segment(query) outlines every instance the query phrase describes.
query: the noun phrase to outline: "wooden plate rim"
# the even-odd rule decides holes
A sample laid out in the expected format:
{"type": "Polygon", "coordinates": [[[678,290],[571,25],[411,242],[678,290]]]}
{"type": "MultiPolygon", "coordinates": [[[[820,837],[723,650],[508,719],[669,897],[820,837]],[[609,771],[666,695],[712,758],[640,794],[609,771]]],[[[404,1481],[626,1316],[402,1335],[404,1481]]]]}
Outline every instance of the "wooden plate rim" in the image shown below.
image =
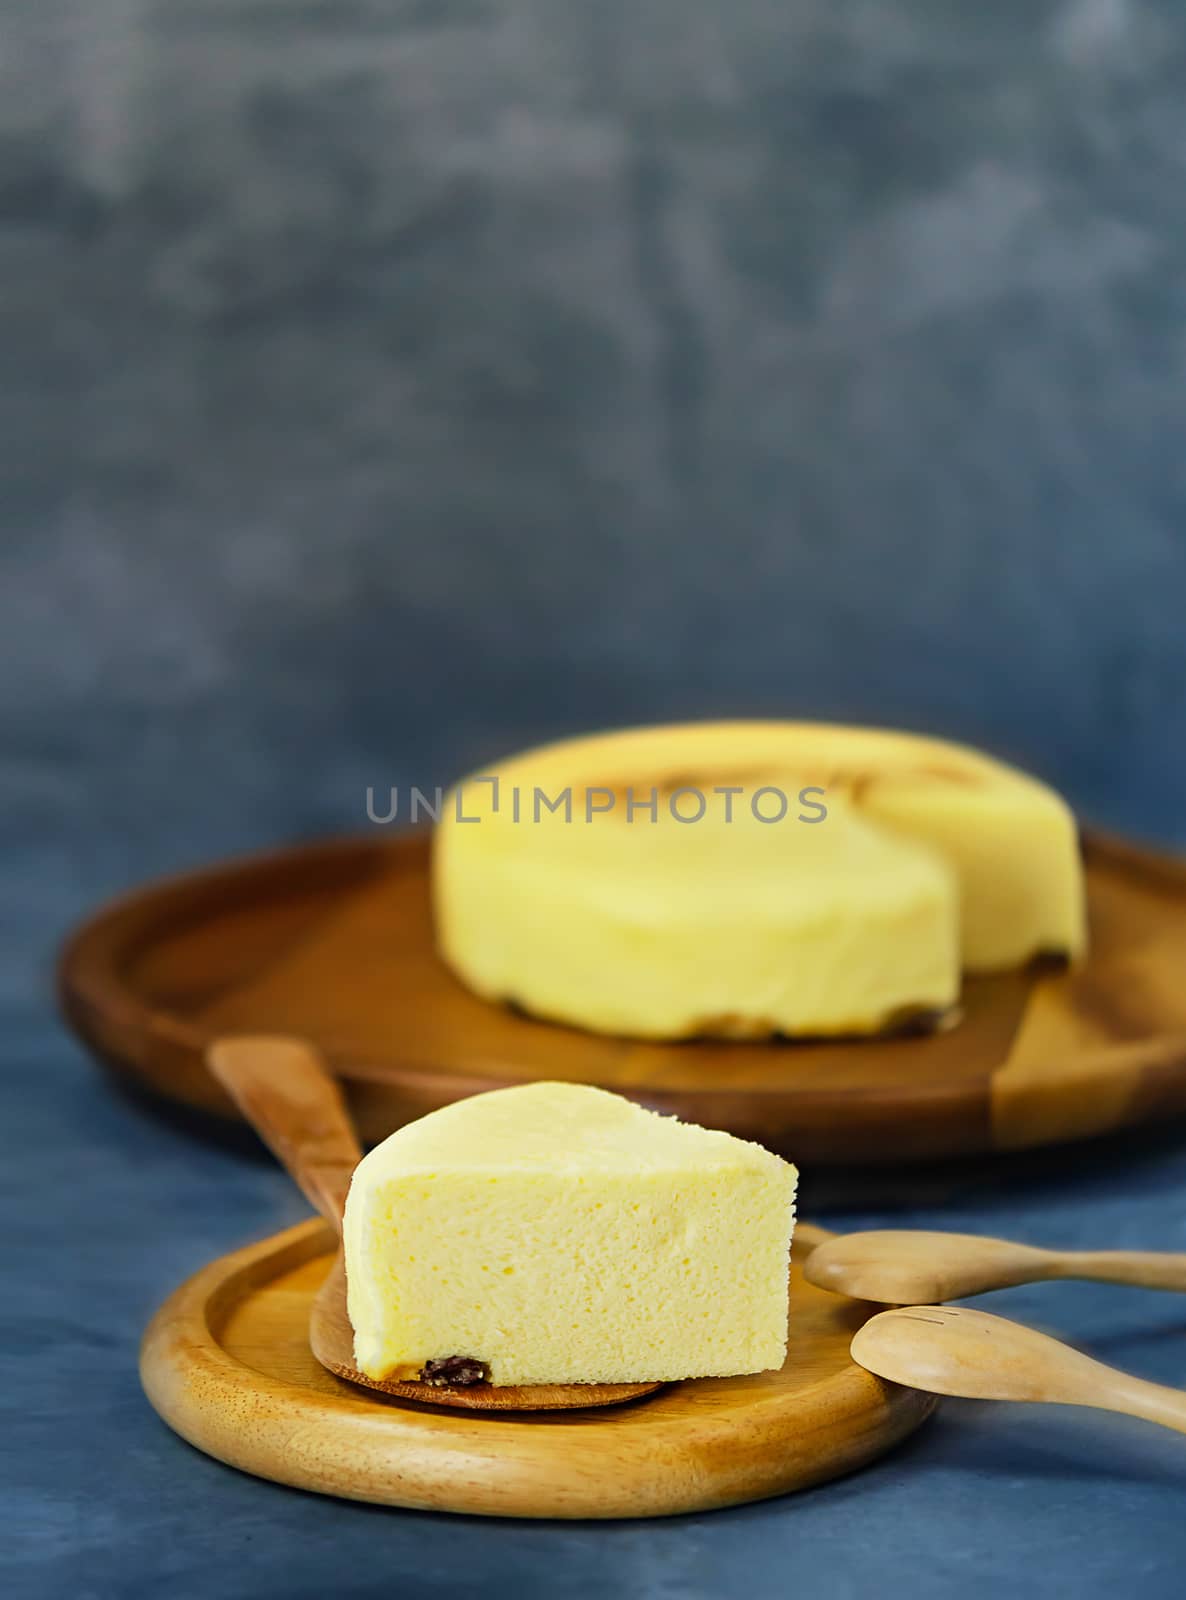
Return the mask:
{"type": "MultiPolygon", "coordinates": [[[[206,1092],[201,1058],[212,1036],[205,1027],[171,1012],[151,1009],[125,982],[121,972],[129,956],[150,938],[165,906],[172,912],[171,928],[201,922],[208,908],[255,902],[263,895],[277,898],[297,865],[304,876],[343,882],[343,861],[363,884],[377,867],[415,869],[429,830],[409,829],[375,838],[348,836],[249,853],[155,880],[104,903],[66,938],[59,956],[56,981],[60,1006],[67,1019],[108,1064],[146,1082],[148,1089],[232,1121],[236,1115],[211,1083],[206,1092]],[[188,1068],[185,1083],[162,1088],[152,1073],[153,1056],[162,1051],[188,1068]]],[[[897,1079],[881,1093],[875,1083],[831,1089],[809,1088],[791,1090],[796,1109],[808,1114],[842,1105],[849,1096],[867,1112],[878,1107],[931,1109],[973,1120],[988,1107],[985,1085],[975,1080],[897,1079]]],[[[436,1104],[443,1074],[457,1095],[507,1086],[521,1080],[490,1070],[464,1070],[412,1058],[377,1062],[355,1052],[336,1052],[347,1082],[403,1090],[436,1104]]],[[[1186,893],[1186,860],[1102,831],[1087,829],[1082,836],[1084,859],[1111,865],[1136,878],[1186,893]]],[[[1159,1034],[1129,1046],[1147,1081],[1150,1101],[1186,1099],[1186,1035],[1159,1034]]],[[[790,1097],[784,1083],[747,1083],[742,1091],[725,1084],[697,1084],[694,1098],[710,1106],[743,1095],[748,1101],[782,1103],[790,1097]]],[[[1082,1051],[1067,1067],[1061,1085],[1064,1094],[1109,1078],[1114,1068],[1108,1052],[1082,1051]]],[[[639,1083],[638,1092],[659,1109],[675,1109],[680,1089],[639,1083]]],[[[335,1040],[317,1041],[333,1054],[335,1040]]],[[[755,1043],[748,1049],[786,1048],[755,1043]]],[[[990,1138],[979,1149],[995,1148],[990,1138]]]]}
{"type": "MultiPolygon", "coordinates": [[[[153,1315],[141,1342],[139,1368],[144,1393],[165,1423],[193,1446],[242,1471],[317,1492],[408,1508],[533,1518],[665,1516],[718,1508],[785,1493],[856,1470],[889,1450],[920,1426],[939,1404],[937,1396],[886,1382],[850,1362],[819,1382],[837,1405],[839,1416],[864,1424],[816,1469],[788,1458],[785,1474],[755,1494],[675,1484],[688,1470],[680,1454],[682,1423],[680,1416],[656,1417],[646,1445],[653,1462],[655,1504],[640,1508],[637,1493],[598,1481],[596,1495],[566,1503],[563,1495],[537,1509],[499,1484],[500,1443],[523,1429],[570,1429],[577,1448],[581,1428],[619,1414],[648,1408],[683,1386],[670,1384],[620,1406],[536,1413],[454,1411],[369,1391],[333,1378],[334,1392],[311,1390],[261,1371],[227,1351],[218,1337],[245,1289],[249,1291],[335,1248],[331,1229],[316,1217],[210,1262],[180,1285],[153,1315]],[[366,1481],[337,1457],[336,1438],[327,1437],[325,1458],[320,1459],[308,1423],[301,1426],[299,1451],[276,1450],[271,1414],[295,1396],[313,1396],[327,1430],[338,1420],[362,1432],[372,1466],[376,1449],[384,1460],[383,1482],[366,1481]],[[425,1475],[419,1451],[424,1417],[433,1418],[433,1445],[455,1461],[458,1504],[442,1503],[439,1472],[425,1475]],[[197,1319],[207,1337],[196,1338],[177,1331],[197,1319]],[[180,1350],[185,1378],[177,1382],[180,1350]]],[[[758,1424],[787,1405],[774,1388],[768,1395],[753,1396],[739,1416],[716,1419],[714,1431],[742,1446],[765,1449],[770,1441],[758,1424]]],[[[794,1454],[796,1427],[787,1424],[787,1457],[794,1454]]],[[[800,1224],[800,1233],[813,1234],[811,1224],[800,1224]]]]}

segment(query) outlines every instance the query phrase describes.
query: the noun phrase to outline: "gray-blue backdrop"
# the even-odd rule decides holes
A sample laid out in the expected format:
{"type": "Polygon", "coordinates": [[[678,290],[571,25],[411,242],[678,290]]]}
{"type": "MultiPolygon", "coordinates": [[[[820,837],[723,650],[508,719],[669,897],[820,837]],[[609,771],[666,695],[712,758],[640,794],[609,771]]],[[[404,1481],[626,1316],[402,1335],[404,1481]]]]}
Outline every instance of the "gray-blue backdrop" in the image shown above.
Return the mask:
{"type": "Polygon", "coordinates": [[[359,824],[366,783],[430,781],[540,734],[601,723],[737,711],[869,718],[957,733],[1015,756],[1062,784],[1088,814],[1155,835],[1186,837],[1186,403],[1186,17],[1172,0],[597,0],[0,0],[0,236],[3,440],[10,458],[0,608],[8,949],[34,950],[88,900],[148,872],[258,842],[359,824]]]}
{"type": "MultiPolygon", "coordinates": [[[[138,1391],[133,1350],[152,1307],[187,1271],[304,1209],[280,1172],[199,1143],[113,1098],[39,1007],[53,939],[98,897],[148,874],[255,844],[363,825],[366,785],[431,783],[534,737],[605,722],[742,712],[869,718],[957,733],[1015,756],[1060,783],[1088,816],[1186,843],[1186,219],[1186,10],[1179,0],[0,0],[0,784],[0,1175],[21,1205],[12,1286],[0,1299],[0,1467],[14,1600],[460,1595],[781,1600],[786,1595],[1043,1600],[1052,1594],[1180,1600],[1185,1554],[1180,1440],[1116,1418],[951,1404],[914,1444],[859,1478],[786,1502],[651,1526],[520,1526],[384,1513],[287,1492],[220,1468],[165,1432],[138,1391]]],[[[833,1225],[967,1227],[1057,1243],[1186,1249],[1186,1156],[1171,1131],[910,1183],[905,1207],[833,1200],[808,1172],[804,1206],[833,1225]]],[[[1015,1291],[1003,1305],[1151,1378],[1182,1383],[1183,1315],[1175,1297],[1059,1284],[1015,1291]]]]}

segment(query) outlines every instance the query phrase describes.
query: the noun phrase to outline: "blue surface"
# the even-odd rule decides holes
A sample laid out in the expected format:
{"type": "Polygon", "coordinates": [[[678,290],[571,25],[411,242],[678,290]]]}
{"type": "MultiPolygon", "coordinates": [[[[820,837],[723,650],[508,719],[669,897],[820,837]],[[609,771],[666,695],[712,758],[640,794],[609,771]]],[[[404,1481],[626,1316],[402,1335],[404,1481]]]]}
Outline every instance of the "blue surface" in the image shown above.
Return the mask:
{"type": "MultiPolygon", "coordinates": [[[[114,1099],[47,1016],[53,942],[97,899],[145,876],[256,845],[363,826],[366,786],[433,784],[533,738],[598,724],[711,714],[837,715],[951,732],[1011,755],[1057,782],[1088,817],[1186,843],[1186,456],[1185,14],[1179,0],[599,0],[0,0],[0,432],[5,454],[0,515],[0,1138],[16,1207],[13,1286],[5,1294],[0,1456],[15,1513],[0,1549],[28,1596],[463,1594],[479,1582],[528,1594],[753,1595],[1180,1594],[1186,1554],[1183,1442],[1115,1419],[956,1406],[895,1458],[856,1479],[785,1503],[661,1526],[529,1527],[380,1513],[300,1496],[230,1474],[170,1438],[138,1396],[133,1347],[153,1302],[208,1257],[301,1214],[281,1176],[114,1099]]],[[[1186,1153],[1170,1134],[1068,1157],[909,1179],[895,1196],[832,1180],[807,1201],[826,1221],[881,1222],[890,1214],[1062,1242],[1186,1246],[1186,1153]]],[[[1153,1377],[1186,1383],[1186,1316],[1174,1298],[1061,1286],[1001,1301],[1153,1377]]]]}
{"type": "MultiPolygon", "coordinates": [[[[0,1453],[11,1478],[5,1551],[13,1597],[260,1596],[467,1595],[478,1585],[526,1596],[781,1597],[790,1594],[923,1597],[1132,1593],[1153,1600],[1181,1595],[1186,1439],[1135,1421],[1080,1411],[951,1403],[910,1443],[861,1474],[798,1496],[728,1512],[648,1523],[541,1525],[372,1509],[309,1496],[248,1478],[203,1457],[164,1429],[141,1396],[134,1367],[137,1338],[153,1307],[180,1278],[220,1252],[301,1218],[304,1204],[268,1161],[208,1144],[114,1095],[61,1039],[40,1027],[7,1029],[3,1123],[13,1148],[4,1171],[17,1196],[13,1284],[7,1295],[0,1389],[0,1453]]],[[[1160,1133],[1083,1151],[881,1178],[806,1177],[805,1212],[839,1227],[917,1223],[989,1231],[1060,1245],[1083,1243],[1186,1249],[1186,1152],[1180,1135],[1160,1133]]],[[[983,1303],[1071,1338],[1106,1360],[1168,1383],[1186,1384],[1186,1304],[1181,1297],[1082,1285],[1048,1285],[987,1297],[983,1303]]]]}

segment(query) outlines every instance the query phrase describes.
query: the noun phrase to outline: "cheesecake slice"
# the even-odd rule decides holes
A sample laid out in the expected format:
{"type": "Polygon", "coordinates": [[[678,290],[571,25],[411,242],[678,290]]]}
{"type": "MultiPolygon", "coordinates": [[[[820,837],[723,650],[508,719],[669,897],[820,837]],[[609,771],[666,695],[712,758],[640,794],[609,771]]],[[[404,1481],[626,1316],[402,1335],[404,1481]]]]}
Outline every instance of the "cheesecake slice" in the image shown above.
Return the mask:
{"type": "Polygon", "coordinates": [[[606,1033],[655,1038],[874,1034],[915,1018],[941,1017],[958,999],[962,972],[997,972],[1046,953],[1077,958],[1085,944],[1084,892],[1074,819],[1059,795],[1032,777],[969,748],[911,734],[821,724],[736,722],[645,728],[570,740],[508,759],[459,786],[444,806],[433,844],[434,909],[439,950],[461,980],[486,999],[513,1001],[534,1014],[606,1033]]]}
{"type": "Polygon", "coordinates": [[[358,1369],[370,1378],[486,1380],[501,1385],[637,1382],[757,1372],[782,1366],[787,1340],[789,1254],[797,1170],[760,1146],[648,1111],[612,1093],[581,1085],[544,1082],[482,1094],[447,1106],[397,1131],[364,1158],[354,1173],[345,1209],[344,1240],[348,1308],[358,1369]]]}

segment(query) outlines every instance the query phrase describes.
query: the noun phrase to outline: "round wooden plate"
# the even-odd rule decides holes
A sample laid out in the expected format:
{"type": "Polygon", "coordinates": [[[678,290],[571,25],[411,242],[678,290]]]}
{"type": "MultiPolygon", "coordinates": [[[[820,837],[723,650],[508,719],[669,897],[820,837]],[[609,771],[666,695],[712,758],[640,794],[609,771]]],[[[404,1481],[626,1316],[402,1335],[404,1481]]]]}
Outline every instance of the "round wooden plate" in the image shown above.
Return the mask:
{"type": "MultiPolygon", "coordinates": [[[[338,1380],[315,1361],[308,1344],[309,1304],[333,1257],[335,1240],[327,1224],[315,1220],[212,1263],[172,1294],[145,1332],[140,1373],[150,1402],[169,1425],[198,1448],[242,1470],[303,1489],[402,1507],[518,1517],[568,1518],[657,1516],[708,1510],[785,1493],[849,1472],[885,1452],[917,1427],[935,1407],[936,1397],[886,1383],[855,1365],[848,1350],[854,1332],[880,1308],[813,1288],[792,1268],[789,1354],[782,1371],[749,1377],[697,1380],[666,1386],[647,1398],[596,1410],[514,1415],[453,1411],[390,1398],[338,1380]]],[[[796,1256],[807,1253],[821,1235],[802,1224],[795,1234],[796,1256]]]]}
{"type": "Polygon", "coordinates": [[[434,953],[428,893],[428,839],[417,833],[306,846],[213,868],[147,888],[103,910],[73,936],[63,954],[59,979],[65,1013],[99,1057],[154,1090],[201,1109],[235,1115],[202,1059],[213,1038],[236,1033],[291,1033],[313,1040],[345,1082],[354,1119],[369,1143],[403,1123],[466,1094],[545,1076],[600,1085],[695,1122],[754,1138],[807,1164],[944,1157],[1074,1139],[1186,1110],[1186,864],[1113,840],[1089,836],[1085,844],[1092,944],[1089,963],[1075,972],[1020,972],[966,982],[961,1024],[933,1037],[815,1042],[656,1044],[614,1039],[543,1023],[479,1000],[452,977],[434,953]]]}

